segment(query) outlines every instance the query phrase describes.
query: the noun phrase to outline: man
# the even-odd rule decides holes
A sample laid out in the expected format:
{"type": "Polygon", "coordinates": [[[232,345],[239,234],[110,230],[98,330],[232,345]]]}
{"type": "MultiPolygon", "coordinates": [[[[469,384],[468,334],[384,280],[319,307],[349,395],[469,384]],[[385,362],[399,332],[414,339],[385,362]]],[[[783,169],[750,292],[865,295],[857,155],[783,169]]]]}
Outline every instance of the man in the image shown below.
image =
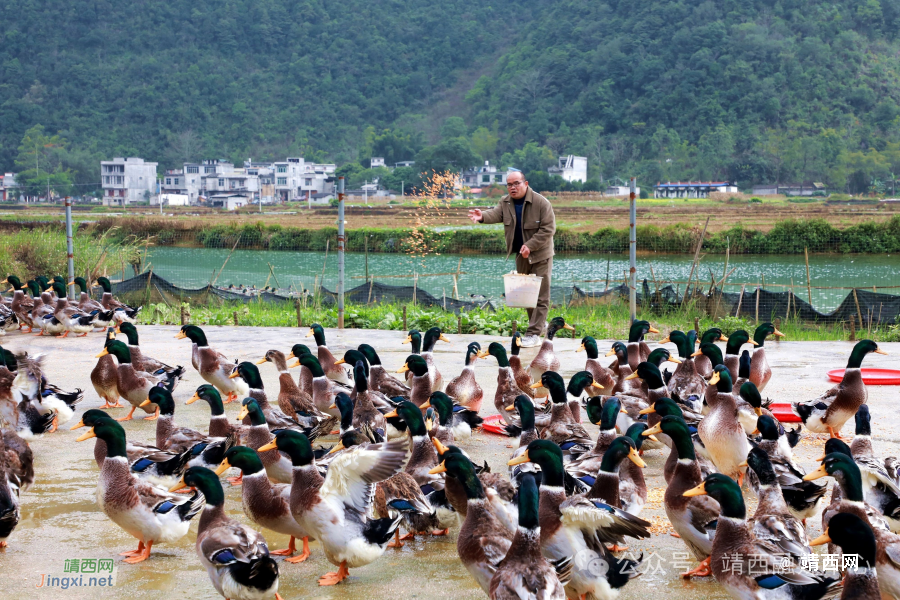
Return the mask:
{"type": "Polygon", "coordinates": [[[469,210],[468,216],[475,223],[504,223],[506,244],[508,249],[507,258],[512,254],[516,255],[516,271],[521,274],[532,274],[543,277],[536,308],[526,309],[529,319],[528,329],[522,341],[522,347],[537,347],[546,324],[550,301],[550,282],[554,252],[555,217],[550,202],[530,188],[522,172],[517,171],[509,174],[507,181],[508,194],[502,198],[496,207],[485,211],[478,209],[469,210]]]}

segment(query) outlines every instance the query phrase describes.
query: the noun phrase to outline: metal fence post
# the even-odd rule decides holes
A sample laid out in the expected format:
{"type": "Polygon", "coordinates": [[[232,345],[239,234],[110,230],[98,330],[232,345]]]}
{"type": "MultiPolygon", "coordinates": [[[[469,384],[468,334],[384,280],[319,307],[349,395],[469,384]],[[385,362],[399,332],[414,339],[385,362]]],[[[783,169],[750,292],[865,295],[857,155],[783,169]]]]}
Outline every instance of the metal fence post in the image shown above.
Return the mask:
{"type": "Polygon", "coordinates": [[[338,286],[338,328],[343,330],[344,326],[344,266],[345,239],[344,222],[344,192],[345,178],[342,176],[338,178],[338,286]]]}
{"type": "Polygon", "coordinates": [[[67,292],[70,299],[75,299],[74,276],[75,276],[74,265],[73,231],[72,214],[72,200],[70,196],[65,196],[65,203],[66,230],[67,242],[67,255],[68,263],[67,292]]]}
{"type": "Polygon", "coordinates": [[[636,318],[636,181],[635,177],[630,177],[630,184],[629,204],[630,212],[629,218],[630,226],[629,257],[630,270],[629,285],[629,294],[630,316],[632,324],[636,318]]]}

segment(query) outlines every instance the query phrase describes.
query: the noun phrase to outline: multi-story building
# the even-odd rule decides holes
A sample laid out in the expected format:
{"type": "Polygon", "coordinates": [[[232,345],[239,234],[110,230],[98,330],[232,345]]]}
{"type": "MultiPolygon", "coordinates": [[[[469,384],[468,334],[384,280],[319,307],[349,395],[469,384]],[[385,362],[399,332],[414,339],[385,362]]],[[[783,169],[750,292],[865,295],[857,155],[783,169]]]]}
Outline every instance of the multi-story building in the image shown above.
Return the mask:
{"type": "Polygon", "coordinates": [[[565,181],[572,182],[583,182],[587,180],[587,158],[571,155],[558,157],[558,166],[547,169],[550,176],[554,175],[561,176],[565,181]]]}
{"type": "Polygon", "coordinates": [[[157,172],[158,162],[147,162],[143,159],[134,157],[122,158],[117,157],[110,161],[101,161],[101,184],[103,191],[103,204],[109,206],[124,206],[128,204],[147,202],[156,194],[157,172]]]}
{"type": "Polygon", "coordinates": [[[8,172],[0,176],[0,201],[7,202],[17,200],[19,193],[18,186],[16,182],[16,174],[8,172]]]}
{"type": "Polygon", "coordinates": [[[506,185],[508,172],[498,170],[496,166],[490,165],[489,161],[485,161],[484,165],[476,168],[465,170],[462,176],[462,184],[471,188],[477,188],[494,184],[499,185],[506,185]]]}
{"type": "Polygon", "coordinates": [[[325,193],[334,191],[334,181],[327,181],[334,178],[336,164],[324,164],[308,163],[302,158],[294,158],[290,157],[283,161],[277,161],[272,163],[275,199],[283,202],[305,200],[315,193],[325,193]]]}

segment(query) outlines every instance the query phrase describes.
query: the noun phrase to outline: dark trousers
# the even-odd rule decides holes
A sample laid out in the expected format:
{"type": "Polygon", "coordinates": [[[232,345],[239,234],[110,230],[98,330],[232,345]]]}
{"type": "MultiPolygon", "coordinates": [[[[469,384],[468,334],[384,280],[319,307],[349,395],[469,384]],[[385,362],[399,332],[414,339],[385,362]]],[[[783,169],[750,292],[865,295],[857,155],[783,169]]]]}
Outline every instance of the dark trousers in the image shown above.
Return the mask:
{"type": "Polygon", "coordinates": [[[516,271],[521,274],[532,274],[543,277],[536,308],[532,309],[526,309],[529,319],[526,335],[532,335],[541,336],[545,327],[550,305],[550,281],[553,261],[552,257],[544,261],[532,264],[518,253],[516,259],[516,271]]]}

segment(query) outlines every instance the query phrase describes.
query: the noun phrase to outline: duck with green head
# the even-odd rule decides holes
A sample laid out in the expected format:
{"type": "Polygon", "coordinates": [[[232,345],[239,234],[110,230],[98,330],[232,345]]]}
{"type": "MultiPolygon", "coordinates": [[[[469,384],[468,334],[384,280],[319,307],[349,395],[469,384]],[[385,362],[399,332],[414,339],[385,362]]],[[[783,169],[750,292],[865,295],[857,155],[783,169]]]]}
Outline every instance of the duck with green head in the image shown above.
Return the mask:
{"type": "Polygon", "coordinates": [[[438,391],[443,390],[443,379],[434,362],[433,353],[435,345],[439,341],[450,343],[449,339],[443,335],[442,330],[438,327],[432,327],[426,331],[422,337],[421,355],[425,360],[428,366],[428,372],[431,385],[430,391],[438,391]]]}
{"type": "Polygon", "coordinates": [[[598,437],[592,448],[568,464],[567,471],[575,477],[583,481],[589,486],[593,485],[600,468],[604,454],[617,435],[616,429],[617,419],[624,409],[619,398],[612,396],[605,399],[598,397],[589,398],[586,403],[586,414],[589,421],[599,427],[598,437]]]}
{"type": "Polygon", "coordinates": [[[410,388],[404,382],[390,374],[383,366],[377,353],[371,345],[367,344],[360,344],[357,349],[364,355],[369,364],[369,382],[370,388],[383,394],[389,397],[394,397],[399,396],[408,397],[410,393],[410,388]]]}
{"type": "MultiPolygon", "coordinates": [[[[301,392],[308,394],[312,397],[312,375],[308,368],[304,367],[298,362],[293,364],[289,364],[287,368],[301,367],[297,383],[301,392]]],[[[309,348],[304,344],[297,343],[293,345],[290,352],[285,359],[298,359],[302,356],[307,355],[311,355],[309,348]]]]}
{"type": "Polygon", "coordinates": [[[811,574],[801,569],[784,570],[782,559],[785,552],[778,543],[756,537],[747,521],[745,504],[739,485],[726,475],[715,473],[710,475],[698,486],[683,493],[688,498],[707,494],[719,503],[721,510],[712,547],[710,567],[715,579],[733,598],[757,598],[761,600],[788,598],[802,598],[812,600],[832,596],[839,580],[811,574]]]}
{"type": "MultiPolygon", "coordinates": [[[[670,398],[661,398],[641,413],[647,415],[650,428],[656,431],[656,425],[667,416],[673,416],[686,421],[694,448],[694,452],[703,477],[708,474],[716,471],[698,434],[696,426],[703,417],[693,413],[685,412],[685,408],[670,398]]],[[[678,459],[678,453],[667,433],[654,433],[662,442],[671,448],[663,468],[664,479],[667,483],[671,482],[678,459]]]]}
{"type": "Polygon", "coordinates": [[[601,385],[596,383],[592,375],[588,370],[575,373],[571,378],[566,387],[566,391],[569,396],[568,405],[573,418],[575,422],[581,423],[581,402],[583,395],[589,398],[599,396],[598,391],[602,389],[601,385]]]}
{"type": "Polygon", "coordinates": [[[152,547],[155,543],[167,544],[176,542],[187,534],[190,520],[203,509],[204,495],[197,492],[188,498],[179,497],[138,478],[131,470],[128,462],[125,430],[116,422],[110,419],[100,419],[94,426],[75,440],[82,441],[95,437],[101,438],[106,443],[106,457],[100,470],[96,496],[101,509],[110,519],[125,531],[139,540],[138,550],[123,553],[127,564],[137,563],[149,558],[152,547]]]}
{"type": "Polygon", "coordinates": [[[345,369],[338,365],[335,357],[326,344],[325,331],[322,325],[315,323],[311,325],[306,337],[314,337],[317,345],[317,357],[322,369],[327,377],[332,380],[348,386],[352,383],[345,369]]]}
{"type": "Polygon", "coordinates": [[[480,409],[483,399],[483,390],[476,380],[474,372],[474,364],[481,350],[479,342],[473,342],[468,345],[465,356],[465,364],[461,373],[450,381],[445,392],[460,405],[477,413],[480,409]]]}
{"type": "MultiPolygon", "coordinates": [[[[514,401],[512,408],[507,407],[506,411],[515,410],[519,418],[520,426],[506,425],[507,435],[518,438],[518,444],[511,457],[512,460],[524,453],[529,443],[540,438],[535,425],[535,415],[534,404],[530,397],[520,393],[514,401]]],[[[515,480],[518,471],[523,469],[534,470],[534,465],[530,463],[525,463],[519,466],[509,468],[510,479],[515,480]]]]}
{"type": "MultiPolygon", "coordinates": [[[[553,562],[574,556],[591,557],[604,560],[610,569],[592,568],[592,560],[579,560],[566,587],[567,597],[576,598],[586,595],[598,598],[615,598],[615,591],[625,585],[634,574],[634,568],[638,563],[624,559],[617,559],[606,549],[606,544],[623,545],[625,537],[648,538],[650,523],[627,513],[621,509],[584,494],[565,496],[563,456],[558,446],[549,440],[537,440],[530,443],[524,454],[508,462],[511,466],[528,462],[535,462],[541,470],[539,523],[541,528],[541,546],[544,556],[553,562]]],[[[628,445],[629,441],[619,443],[628,445]]]]}
{"type": "MultiPolygon", "coordinates": [[[[724,366],[723,356],[720,348],[714,344],[710,343],[702,343],[692,356],[696,359],[703,357],[711,365],[709,378],[711,379],[712,375],[716,367],[720,365],[724,366]]],[[[717,392],[717,388],[712,384],[708,380],[703,399],[705,404],[703,408],[704,412],[708,411],[715,399],[717,392]]],[[[735,382],[729,375],[729,381],[735,382]]]]}
{"type": "MultiPolygon", "coordinates": [[[[91,371],[90,378],[92,384],[99,397],[106,403],[99,408],[123,408],[119,401],[117,366],[117,362],[112,354],[107,354],[99,357],[95,366],[91,371]]],[[[110,341],[115,341],[115,328],[108,328],[104,342],[104,349],[110,341]]]]}
{"type": "MultiPolygon", "coordinates": [[[[312,396],[307,392],[301,391],[299,384],[292,379],[287,362],[287,358],[280,350],[272,349],[267,351],[263,358],[256,361],[256,365],[270,363],[274,365],[278,373],[279,389],[277,400],[279,409],[289,417],[300,422],[314,416],[322,418],[327,416],[319,412],[312,400],[312,396]]],[[[307,426],[313,423],[306,423],[307,426]]],[[[303,370],[308,372],[308,368],[303,370]]]]}
{"type": "Polygon", "coordinates": [[[292,476],[290,500],[291,512],[298,524],[321,544],[327,559],[339,569],[321,577],[318,582],[321,586],[338,584],[349,576],[349,569],[364,566],[373,562],[381,556],[400,523],[401,517],[376,519],[369,518],[372,501],[371,486],[387,479],[402,470],[407,457],[406,442],[400,441],[352,447],[341,453],[330,462],[324,479],[316,467],[314,453],[307,437],[297,432],[286,430],[277,432],[274,440],[261,448],[260,452],[273,451],[285,453],[292,463],[292,476]]]}
{"type": "Polygon", "coordinates": [[[510,351],[508,358],[517,386],[527,395],[533,398],[533,390],[529,387],[533,383],[530,372],[526,370],[521,360],[520,353],[522,345],[522,334],[517,331],[512,334],[510,345],[510,351]]]}
{"type": "Polygon", "coordinates": [[[386,418],[395,417],[400,417],[406,425],[409,437],[408,443],[410,456],[404,471],[412,476],[420,486],[431,486],[435,489],[442,489],[442,479],[428,471],[438,464],[438,458],[425,425],[425,421],[421,409],[411,401],[402,401],[395,410],[385,416],[386,418]]]}
{"type": "Polygon", "coordinates": [[[589,395],[611,395],[616,382],[615,373],[610,369],[602,365],[599,360],[599,352],[597,342],[592,336],[586,336],[582,338],[581,345],[576,349],[576,353],[584,351],[587,356],[584,369],[590,373],[599,387],[589,391],[589,395]]]}
{"type": "Polygon", "coordinates": [[[732,393],[733,385],[727,368],[723,365],[717,365],[709,382],[717,391],[714,401],[709,402],[710,411],[698,426],[698,434],[718,471],[743,482],[745,468],[740,467],[751,449],[744,429],[738,417],[737,401],[732,393]]]}
{"type": "Polygon", "coordinates": [[[222,354],[209,346],[205,333],[200,327],[193,325],[184,325],[175,337],[180,340],[186,338],[192,341],[192,364],[204,380],[213,385],[222,393],[226,395],[225,404],[244,397],[249,393],[249,389],[241,378],[229,378],[235,364],[222,354]]]}
{"type": "MultiPolygon", "coordinates": [[[[249,389],[248,396],[254,399],[265,417],[268,427],[272,430],[284,428],[301,430],[307,435],[314,438],[331,431],[331,428],[338,420],[330,415],[319,413],[305,415],[301,422],[288,416],[280,407],[274,406],[269,402],[259,370],[255,364],[246,361],[238,364],[233,370],[229,377],[233,379],[241,378],[249,389]]],[[[251,421],[245,420],[243,425],[249,425],[251,421]]]]}
{"type": "MultiPolygon", "coordinates": [[[[546,336],[540,347],[539,351],[532,361],[529,366],[530,375],[533,382],[539,382],[543,373],[549,371],[558,372],[560,368],[560,363],[559,359],[555,353],[553,339],[557,332],[564,329],[574,332],[574,327],[566,322],[564,317],[559,316],[551,319],[547,324],[546,336]]],[[[549,392],[543,388],[536,388],[534,398],[547,397],[549,392]]]]}
{"type": "Polygon", "coordinates": [[[812,541],[811,545],[833,544],[840,548],[843,555],[857,557],[856,567],[850,567],[845,570],[841,600],[878,600],[883,597],[876,568],[878,551],[876,538],[872,527],[857,516],[849,513],[839,513],[832,518],[823,535],[812,541]]]}
{"type": "Polygon", "coordinates": [[[850,447],[850,453],[863,475],[864,495],[865,501],[883,514],[891,530],[895,532],[900,531],[900,489],[886,467],[885,462],[876,457],[872,446],[871,431],[871,418],[868,406],[864,404],[859,407],[855,418],[856,428],[854,437],[850,447]]]}
{"type": "Polygon", "coordinates": [[[771,378],[772,374],[771,368],[767,360],[764,345],[767,337],[773,335],[777,338],[786,337],[771,322],[764,322],[755,329],[753,338],[755,345],[751,359],[749,378],[760,390],[763,390],[771,378]]]}
{"type": "Polygon", "coordinates": [[[201,399],[208,404],[210,409],[209,437],[228,437],[234,434],[239,435],[238,440],[243,434],[243,427],[241,426],[232,424],[225,413],[224,406],[221,396],[216,388],[210,384],[201,384],[196,390],[192,397],[185,402],[189,405],[201,399]]]}
{"type": "MultiPolygon", "coordinates": [[[[506,424],[519,425],[510,416],[505,409],[513,404],[516,397],[523,394],[516,382],[508,360],[505,348],[498,342],[492,342],[486,351],[482,351],[478,356],[482,358],[489,355],[496,358],[498,365],[498,374],[494,400],[494,406],[506,424]]],[[[544,419],[538,418],[538,428],[549,421],[549,415],[543,415],[544,419]]]]}
{"type": "Polygon", "coordinates": [[[459,439],[465,439],[471,437],[473,431],[481,427],[483,420],[475,411],[458,404],[447,394],[438,391],[432,393],[428,401],[419,407],[422,409],[435,408],[437,412],[437,434],[432,430],[432,437],[438,437],[444,444],[449,444],[459,439]]]}
{"type": "Polygon", "coordinates": [[[134,324],[127,322],[123,322],[117,329],[127,337],[132,364],[136,370],[143,371],[157,375],[165,373],[167,377],[171,377],[175,378],[176,382],[181,380],[185,371],[183,366],[172,367],[158,360],[144,355],[140,348],[138,331],[134,324]]]}
{"type": "Polygon", "coordinates": [[[628,459],[639,468],[644,469],[646,465],[639,455],[634,440],[626,436],[618,436],[610,445],[604,453],[596,478],[587,495],[588,499],[597,499],[617,508],[620,508],[635,516],[643,508],[643,503],[634,504],[629,507],[637,512],[628,511],[623,505],[620,494],[620,486],[621,480],[619,472],[624,460],[628,459]]]}
{"type": "MultiPolygon", "coordinates": [[[[550,416],[549,423],[541,430],[541,437],[552,441],[561,447],[570,460],[589,450],[592,444],[591,438],[583,426],[575,420],[569,407],[567,391],[563,378],[557,373],[553,371],[545,371],[538,382],[532,384],[532,388],[543,388],[548,391],[551,402],[550,416]]],[[[591,376],[586,371],[573,376],[576,380],[576,388],[580,379],[591,376]]]]}
{"type": "Polygon", "coordinates": [[[373,400],[373,395],[369,392],[364,360],[358,360],[353,367],[354,377],[354,388],[356,392],[352,423],[353,427],[359,429],[371,429],[379,436],[383,438],[387,435],[386,422],[384,415],[377,409],[373,400]]]}
{"type": "Polygon", "coordinates": [[[630,369],[635,370],[640,362],[647,362],[650,352],[649,347],[644,340],[644,336],[648,333],[659,333],[659,330],[650,325],[649,321],[641,320],[634,320],[629,329],[629,335],[627,347],[627,358],[630,369]]]}
{"type": "Polygon", "coordinates": [[[675,343],[681,363],[676,368],[667,384],[672,398],[689,406],[695,406],[696,412],[700,412],[702,405],[702,399],[707,386],[706,379],[697,372],[696,360],[693,356],[696,333],[693,329],[686,334],[678,330],[674,330],[661,343],[675,343]]]}
{"type": "Polygon", "coordinates": [[[852,351],[841,382],[816,399],[802,402],[792,402],[792,410],[800,417],[807,429],[814,433],[829,433],[831,437],[840,437],[840,431],[846,422],[856,414],[857,410],[867,400],[867,390],[862,378],[860,367],[865,356],[871,353],[887,355],[885,351],[881,350],[874,341],[866,339],[857,342],[852,351]]]}
{"type": "Polygon", "coordinates": [[[739,377],[740,357],[742,346],[748,343],[756,345],[756,341],[751,339],[749,334],[746,330],[738,329],[731,333],[726,344],[724,363],[728,368],[733,381],[737,381],[739,377]]]}
{"type": "Polygon", "coordinates": [[[24,288],[16,276],[12,275],[6,280],[14,287],[9,291],[13,291],[13,297],[10,305],[10,309],[17,319],[19,329],[28,329],[23,333],[32,333],[34,322],[31,312],[35,305],[27,287],[24,288]]]}
{"type": "Polygon", "coordinates": [[[224,597],[234,599],[242,598],[265,600],[282,600],[277,592],[279,583],[279,566],[271,557],[265,540],[259,532],[228,517],[225,511],[225,495],[216,473],[203,467],[191,467],[185,474],[182,480],[172,490],[186,487],[196,490],[203,500],[203,510],[199,522],[195,549],[215,589],[224,597]]]}
{"type": "MultiPolygon", "coordinates": [[[[644,468],[634,461],[630,460],[621,462],[619,470],[619,496],[623,509],[630,514],[639,515],[644,507],[648,496],[646,482],[644,476],[644,468]]],[[[639,456],[643,456],[643,446],[645,442],[655,442],[661,446],[658,439],[654,435],[646,436],[641,435],[649,428],[646,423],[638,422],[631,425],[625,432],[624,436],[632,440],[639,456]]]]}
{"type": "Polygon", "coordinates": [[[90,312],[95,310],[100,311],[105,310],[102,304],[91,298],[91,290],[85,278],[81,277],[75,277],[73,281],[75,285],[79,287],[80,293],[78,306],[80,310],[90,312]]]}
{"type": "Polygon", "coordinates": [[[411,354],[407,358],[403,366],[395,372],[400,373],[407,373],[408,381],[410,385],[409,401],[418,406],[426,402],[432,392],[432,387],[429,372],[428,364],[423,356],[416,354],[411,354]]]}
{"type": "Polygon", "coordinates": [[[298,357],[298,364],[309,370],[312,376],[311,387],[311,394],[313,402],[319,411],[337,417],[341,415],[337,409],[330,408],[334,403],[334,399],[338,393],[342,392],[350,395],[354,390],[350,387],[328,378],[317,358],[311,354],[303,354],[298,357]]]}
{"type": "MultiPolygon", "coordinates": [[[[641,362],[633,373],[625,379],[630,380],[639,379],[642,383],[642,394],[647,400],[648,404],[654,403],[658,398],[669,397],[669,392],[659,367],[651,362],[641,362]]],[[[668,360],[675,362],[678,360],[668,356],[668,360]]]]}
{"type": "MultiPolygon", "coordinates": [[[[262,450],[272,442],[274,436],[266,422],[265,416],[255,399],[247,397],[243,400],[241,410],[237,420],[249,419],[249,425],[244,436],[243,443],[247,446],[257,451],[269,478],[278,483],[291,483],[292,467],[290,460],[283,454],[274,449],[262,450]]],[[[232,482],[239,484],[242,480],[242,475],[232,482]]]]}
{"type": "MultiPolygon", "coordinates": [[[[727,342],[728,338],[723,333],[721,329],[717,327],[712,327],[703,332],[699,340],[699,344],[701,347],[705,344],[710,344],[714,345],[717,342],[727,342]]],[[[708,380],[711,376],[714,365],[711,361],[708,355],[692,353],[692,355],[695,359],[696,370],[701,376],[708,380]]]]}
{"type": "Polygon", "coordinates": [[[110,340],[96,357],[99,358],[109,354],[115,357],[118,362],[117,371],[117,388],[119,395],[130,403],[132,407],[128,415],[117,420],[122,421],[132,420],[135,409],[140,407],[147,413],[153,413],[145,420],[155,420],[159,414],[159,408],[156,404],[144,402],[149,398],[149,393],[152,388],[162,385],[171,390],[174,386],[175,380],[164,376],[157,376],[144,372],[136,371],[131,363],[131,356],[127,345],[117,340],[110,340]]]}
{"type": "Polygon", "coordinates": [[[644,390],[641,382],[629,377],[634,372],[628,363],[627,350],[627,345],[617,340],[612,345],[611,349],[606,356],[616,356],[617,365],[613,368],[617,375],[616,383],[613,389],[613,395],[626,395],[638,398],[646,401],[646,390],[644,390]]]}

